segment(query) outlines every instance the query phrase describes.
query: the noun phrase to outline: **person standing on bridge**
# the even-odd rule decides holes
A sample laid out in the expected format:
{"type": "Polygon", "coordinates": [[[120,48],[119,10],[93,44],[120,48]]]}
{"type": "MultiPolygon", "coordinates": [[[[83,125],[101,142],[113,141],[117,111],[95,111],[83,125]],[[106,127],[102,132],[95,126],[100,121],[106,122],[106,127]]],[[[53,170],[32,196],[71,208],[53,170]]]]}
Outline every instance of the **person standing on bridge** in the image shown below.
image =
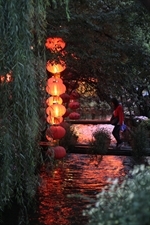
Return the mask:
{"type": "Polygon", "coordinates": [[[124,111],[122,106],[116,98],[112,98],[111,100],[111,104],[113,109],[112,118],[111,116],[110,122],[113,126],[114,124],[114,128],[112,132],[113,135],[116,140],[117,144],[116,142],[116,147],[119,148],[120,148],[123,141],[121,136],[120,133],[124,131],[126,128],[125,124],[124,123],[124,111]]]}

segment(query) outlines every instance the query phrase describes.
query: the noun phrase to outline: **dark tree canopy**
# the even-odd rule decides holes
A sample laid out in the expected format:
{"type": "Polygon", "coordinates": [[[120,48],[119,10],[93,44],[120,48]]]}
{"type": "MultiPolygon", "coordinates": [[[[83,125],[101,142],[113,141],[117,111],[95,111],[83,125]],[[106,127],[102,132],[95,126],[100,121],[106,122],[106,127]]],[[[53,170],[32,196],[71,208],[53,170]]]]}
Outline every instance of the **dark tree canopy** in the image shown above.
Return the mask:
{"type": "MultiPolygon", "coordinates": [[[[67,45],[65,49],[67,53],[63,58],[65,58],[68,68],[78,74],[78,80],[88,82],[97,90],[97,94],[101,100],[109,100],[110,96],[120,96],[125,102],[130,100],[140,107],[139,101],[144,103],[144,109],[145,105],[143,97],[141,93],[145,88],[149,93],[149,74],[150,60],[149,56],[150,52],[150,25],[150,14],[149,12],[140,1],[114,1],[110,0],[106,1],[96,1],[70,1],[69,5],[70,21],[67,20],[65,10],[60,7],[58,11],[51,11],[47,16],[48,25],[47,28],[47,36],[60,36],[66,41],[67,45]],[[51,18],[58,18],[54,20],[51,18]]],[[[47,58],[54,57],[54,54],[48,54],[47,58]]],[[[142,113],[147,114],[148,110],[139,112],[142,113]]]]}

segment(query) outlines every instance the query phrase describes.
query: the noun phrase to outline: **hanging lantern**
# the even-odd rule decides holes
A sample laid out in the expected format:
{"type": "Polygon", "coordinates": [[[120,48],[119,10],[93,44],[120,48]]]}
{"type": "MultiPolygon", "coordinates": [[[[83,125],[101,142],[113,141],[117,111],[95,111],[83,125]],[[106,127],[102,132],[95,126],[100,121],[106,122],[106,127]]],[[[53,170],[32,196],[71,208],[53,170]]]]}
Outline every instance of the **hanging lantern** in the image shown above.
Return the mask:
{"type": "Polygon", "coordinates": [[[66,111],[66,109],[63,105],[59,104],[55,103],[57,104],[54,104],[48,107],[46,110],[47,115],[49,115],[53,117],[60,117],[64,115],[66,111]]]}
{"type": "Polygon", "coordinates": [[[73,112],[69,114],[69,119],[71,119],[75,120],[80,118],[80,114],[76,112],[73,112]]]}
{"type": "Polygon", "coordinates": [[[64,147],[60,146],[55,146],[57,147],[53,147],[54,153],[54,158],[56,159],[60,159],[65,157],[66,155],[66,151],[64,147]]]}
{"type": "Polygon", "coordinates": [[[51,49],[49,50],[56,52],[54,51],[58,52],[56,51],[62,51],[60,50],[64,49],[65,45],[66,45],[62,38],[58,37],[55,37],[51,38],[47,38],[46,43],[45,44],[46,48],[51,49]]]}
{"type": "Polygon", "coordinates": [[[10,72],[6,74],[6,82],[8,83],[12,81],[13,80],[12,76],[12,72],[10,72]]]}
{"type": "Polygon", "coordinates": [[[64,147],[60,146],[55,146],[57,147],[52,147],[48,148],[47,152],[46,153],[47,155],[56,159],[61,159],[65,157],[66,155],[66,151],[64,147]]]}
{"type": "Polygon", "coordinates": [[[64,61],[60,60],[60,63],[59,64],[53,61],[54,62],[50,62],[50,59],[47,63],[46,68],[48,71],[54,74],[56,73],[60,73],[66,69],[66,65],[64,61]]]}
{"type": "Polygon", "coordinates": [[[62,79],[58,77],[53,76],[47,80],[47,84],[49,87],[52,83],[57,82],[55,83],[59,82],[57,83],[63,83],[63,80],[62,79]]]}
{"type": "Polygon", "coordinates": [[[46,119],[48,123],[53,125],[54,124],[58,125],[59,124],[63,121],[63,117],[54,117],[48,116],[47,119],[46,119]]]}
{"type": "Polygon", "coordinates": [[[68,117],[71,112],[71,109],[67,108],[65,114],[64,113],[63,117],[68,117]]]}
{"type": "Polygon", "coordinates": [[[62,104],[63,101],[61,97],[57,96],[52,96],[50,97],[46,100],[46,104],[49,106],[55,104],[55,103],[62,104]]]}
{"type": "Polygon", "coordinates": [[[46,90],[50,95],[54,96],[58,96],[62,94],[66,91],[66,86],[62,83],[56,82],[52,82],[50,86],[46,86],[46,90]]]}
{"type": "Polygon", "coordinates": [[[76,109],[80,107],[80,103],[76,101],[72,101],[74,102],[70,102],[68,106],[69,106],[70,109],[76,109]]]}
{"type": "Polygon", "coordinates": [[[64,137],[66,133],[66,130],[61,126],[57,125],[54,125],[50,126],[48,129],[47,127],[46,134],[47,136],[52,138],[55,139],[60,139],[64,137]]]}
{"type": "Polygon", "coordinates": [[[80,94],[78,92],[74,91],[73,91],[70,96],[70,99],[76,99],[80,98],[80,94]]]}
{"type": "Polygon", "coordinates": [[[62,97],[63,103],[65,103],[69,102],[70,98],[70,96],[66,93],[64,93],[60,95],[61,99],[62,97]]]}
{"type": "Polygon", "coordinates": [[[6,76],[2,75],[0,77],[0,83],[3,83],[5,81],[5,77],[6,76]]]}

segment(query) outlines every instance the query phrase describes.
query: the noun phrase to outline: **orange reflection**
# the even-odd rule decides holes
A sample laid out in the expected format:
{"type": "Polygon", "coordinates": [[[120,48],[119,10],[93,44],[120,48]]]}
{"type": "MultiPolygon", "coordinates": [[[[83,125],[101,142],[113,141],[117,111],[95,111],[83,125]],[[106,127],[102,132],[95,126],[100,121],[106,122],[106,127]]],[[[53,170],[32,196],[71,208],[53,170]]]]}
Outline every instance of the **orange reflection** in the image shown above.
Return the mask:
{"type": "Polygon", "coordinates": [[[75,154],[69,154],[67,158],[66,157],[64,161],[60,161],[56,169],[55,167],[53,174],[46,172],[46,168],[42,168],[40,174],[42,182],[39,188],[39,198],[40,202],[39,211],[39,216],[38,221],[43,225],[71,225],[73,220],[75,225],[87,224],[88,218],[82,215],[82,210],[86,208],[89,203],[90,203],[89,198],[96,198],[97,193],[99,193],[105,186],[109,184],[108,177],[113,179],[118,178],[121,183],[125,175],[123,163],[124,156],[119,157],[117,156],[104,156],[102,161],[98,166],[96,160],[92,159],[89,155],[75,154]],[[81,195],[78,197],[75,195],[81,195]],[[71,197],[68,196],[71,195],[71,197]]]}

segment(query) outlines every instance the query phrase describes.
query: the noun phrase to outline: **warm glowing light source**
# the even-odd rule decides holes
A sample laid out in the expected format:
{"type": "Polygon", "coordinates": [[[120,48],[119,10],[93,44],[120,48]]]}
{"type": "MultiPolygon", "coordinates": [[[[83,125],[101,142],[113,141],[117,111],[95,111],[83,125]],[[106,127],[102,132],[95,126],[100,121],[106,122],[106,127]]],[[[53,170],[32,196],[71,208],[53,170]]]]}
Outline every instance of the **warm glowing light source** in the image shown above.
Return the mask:
{"type": "Polygon", "coordinates": [[[5,80],[5,77],[6,76],[2,75],[0,77],[0,81],[2,84],[5,80]]]}
{"type": "Polygon", "coordinates": [[[57,63],[53,61],[51,63],[50,59],[47,63],[46,68],[48,71],[54,74],[60,73],[66,69],[66,65],[64,61],[61,60],[60,63],[57,63]]]}
{"type": "Polygon", "coordinates": [[[63,80],[60,78],[53,76],[47,80],[47,84],[49,87],[52,83],[56,82],[63,83],[63,80]]]}
{"type": "MultiPolygon", "coordinates": [[[[66,90],[66,86],[64,85],[62,80],[60,77],[60,73],[66,69],[66,64],[62,59],[58,62],[49,60],[46,65],[46,70],[53,74],[53,76],[47,80],[46,92],[50,95],[51,95],[46,101],[46,102],[48,106],[46,109],[47,117],[47,121],[50,125],[46,132],[46,136],[47,140],[54,142],[52,143],[58,145],[58,140],[55,142],[56,139],[59,139],[63,137],[65,135],[66,131],[64,128],[58,125],[59,124],[63,121],[63,117],[62,116],[66,113],[66,109],[64,105],[62,105],[63,101],[63,99],[59,96],[63,94],[64,94],[66,90]],[[51,140],[51,138],[54,139],[54,140],[51,140]]],[[[65,43],[62,38],[56,37],[52,37],[54,38],[47,38],[46,42],[45,44],[46,48],[50,49],[53,53],[61,51],[62,57],[63,55],[61,50],[65,48],[65,43]]],[[[56,150],[55,158],[61,158],[65,156],[66,152],[66,151],[63,147],[59,146],[56,146],[59,147],[59,151],[56,147],[56,150]]]]}
{"type": "Polygon", "coordinates": [[[66,110],[65,106],[58,104],[54,104],[50,106],[46,109],[47,116],[48,115],[49,115],[53,117],[60,117],[64,115],[66,111],[66,110]]]}
{"type": "Polygon", "coordinates": [[[57,96],[53,96],[49,97],[46,101],[47,105],[50,106],[56,103],[61,104],[62,104],[63,101],[61,97],[57,96]]]}
{"type": "Polygon", "coordinates": [[[49,92],[49,94],[54,96],[58,96],[64,93],[65,93],[66,89],[66,86],[62,83],[56,82],[52,82],[50,86],[46,86],[46,90],[48,94],[49,92]]]}
{"type": "Polygon", "coordinates": [[[52,38],[47,38],[46,43],[45,44],[46,48],[50,49],[50,50],[55,52],[56,51],[57,52],[62,50],[63,48],[64,50],[65,45],[66,45],[63,39],[59,37],[50,37],[52,38]]]}
{"type": "Polygon", "coordinates": [[[61,123],[62,121],[63,123],[63,117],[54,117],[48,116],[46,120],[47,120],[48,123],[52,125],[55,124],[57,125],[61,123]]]}

